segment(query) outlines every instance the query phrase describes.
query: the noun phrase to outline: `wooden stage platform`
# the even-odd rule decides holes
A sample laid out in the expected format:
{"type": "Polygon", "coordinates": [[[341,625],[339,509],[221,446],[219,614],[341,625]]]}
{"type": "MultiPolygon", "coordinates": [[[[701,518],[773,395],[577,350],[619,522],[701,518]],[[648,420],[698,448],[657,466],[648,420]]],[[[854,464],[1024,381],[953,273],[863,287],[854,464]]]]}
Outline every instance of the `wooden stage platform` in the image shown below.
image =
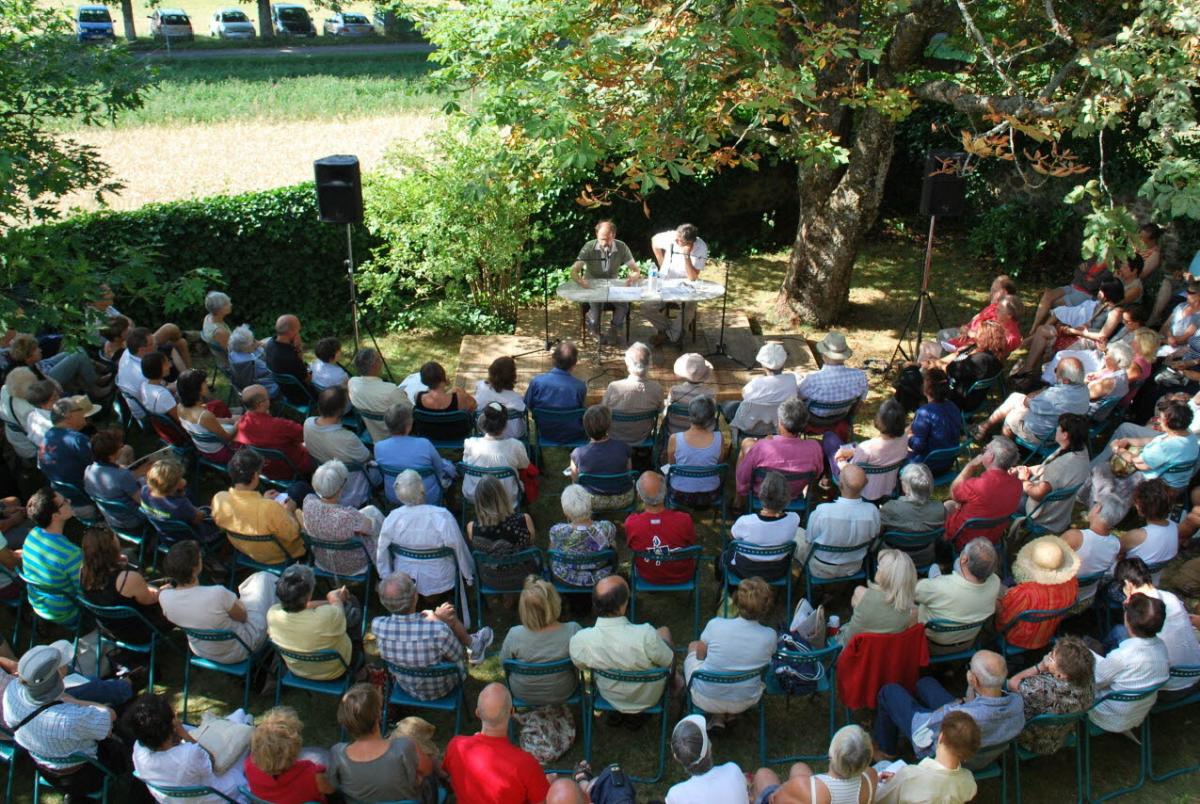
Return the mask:
{"type": "MultiPolygon", "coordinates": [[[[467,335],[462,339],[454,379],[455,385],[471,391],[479,380],[486,379],[488,366],[496,358],[507,355],[516,357],[518,372],[517,391],[523,392],[531,378],[552,368],[551,353],[545,349],[545,328],[543,312],[540,307],[520,311],[516,333],[512,335],[467,335]]],[[[756,368],[755,357],[764,339],[754,334],[745,315],[733,310],[726,310],[725,342],[728,353],[749,368],[744,368],[729,358],[711,355],[719,340],[721,311],[719,302],[700,304],[695,344],[686,333],[683,351],[705,354],[714,367],[714,379],[718,401],[740,399],[741,389],[750,378],[762,374],[764,369],[756,368]]],[[[550,308],[549,337],[574,340],[580,349],[580,360],[572,374],[588,383],[588,403],[599,403],[609,382],[627,377],[624,361],[624,347],[605,346],[598,356],[595,339],[582,340],[579,311],[574,305],[556,304],[550,308]]],[[[678,382],[673,373],[673,365],[682,352],[676,347],[652,348],[651,378],[667,389],[678,382]]],[[[787,370],[805,373],[817,368],[810,348],[799,335],[780,338],[788,352],[787,370]]],[[[630,314],[630,340],[649,344],[654,332],[638,315],[635,305],[630,314]]]]}

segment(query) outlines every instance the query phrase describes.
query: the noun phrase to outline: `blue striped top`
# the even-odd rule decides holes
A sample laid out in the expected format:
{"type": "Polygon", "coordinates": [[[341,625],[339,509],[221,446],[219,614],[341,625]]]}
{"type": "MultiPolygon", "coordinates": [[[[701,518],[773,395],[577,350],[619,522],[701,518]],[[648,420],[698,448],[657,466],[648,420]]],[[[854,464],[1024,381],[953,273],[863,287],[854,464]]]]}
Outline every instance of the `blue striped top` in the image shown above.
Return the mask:
{"type": "Polygon", "coordinates": [[[61,534],[50,533],[37,526],[29,532],[22,550],[23,573],[32,583],[62,591],[60,594],[46,594],[31,586],[27,591],[30,604],[39,617],[56,622],[73,622],[79,614],[73,598],[81,592],[80,575],[82,551],[61,534]]]}

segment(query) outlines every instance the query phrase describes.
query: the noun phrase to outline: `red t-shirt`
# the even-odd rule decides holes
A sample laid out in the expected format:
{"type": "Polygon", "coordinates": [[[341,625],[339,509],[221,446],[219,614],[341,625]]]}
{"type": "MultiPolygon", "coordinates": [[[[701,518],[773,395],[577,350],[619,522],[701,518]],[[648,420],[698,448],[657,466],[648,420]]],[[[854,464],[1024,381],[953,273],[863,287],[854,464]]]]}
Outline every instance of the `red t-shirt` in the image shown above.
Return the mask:
{"type": "Polygon", "coordinates": [[[455,736],[447,746],[442,766],[449,775],[452,787],[458,801],[473,804],[537,804],[546,798],[549,786],[541,766],[533,756],[510,743],[508,739],[478,733],[471,736],[455,736]]]}
{"type": "MultiPolygon", "coordinates": [[[[693,546],[696,541],[693,520],[687,512],[668,509],[657,513],[643,512],[630,515],[625,521],[626,541],[632,551],[670,551],[693,546]]],[[[688,582],[694,575],[695,561],[669,561],[665,562],[639,558],[637,568],[640,577],[649,582],[662,585],[688,582]]]]}
{"type": "Polygon", "coordinates": [[[961,550],[967,542],[982,536],[996,544],[1006,531],[1009,523],[1004,522],[987,531],[968,531],[955,538],[959,527],[969,519],[982,518],[1008,517],[1017,509],[1023,490],[1023,484],[1018,478],[998,469],[990,468],[980,475],[964,481],[953,493],[953,499],[962,506],[948,517],[945,526],[946,537],[955,539],[954,544],[955,550],[961,550]]]}
{"type": "Polygon", "coordinates": [[[316,774],[325,772],[325,767],[309,760],[298,760],[288,769],[277,775],[270,775],[259,769],[248,756],[244,763],[244,771],[250,791],[256,796],[276,804],[306,804],[306,802],[319,802],[323,804],[327,801],[326,796],[319,791],[316,782],[316,774]]]}
{"type": "MultiPolygon", "coordinates": [[[[310,472],[313,467],[313,462],[303,444],[303,426],[295,422],[265,413],[252,411],[244,414],[238,422],[235,439],[238,443],[262,448],[279,450],[284,453],[300,472],[310,472]]],[[[290,479],[293,475],[287,464],[280,460],[270,459],[264,465],[263,474],[272,479],[290,479]]]]}

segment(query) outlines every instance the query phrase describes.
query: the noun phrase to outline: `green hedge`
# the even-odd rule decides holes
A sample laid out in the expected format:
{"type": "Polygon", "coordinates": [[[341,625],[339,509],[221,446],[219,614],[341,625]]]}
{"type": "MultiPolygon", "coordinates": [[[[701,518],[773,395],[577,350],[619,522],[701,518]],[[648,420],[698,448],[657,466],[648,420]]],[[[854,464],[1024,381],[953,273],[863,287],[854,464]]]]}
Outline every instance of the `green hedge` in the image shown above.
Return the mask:
{"type": "MultiPolygon", "coordinates": [[[[258,335],[269,334],[275,316],[287,310],[302,316],[309,339],[349,329],[349,293],[345,275],[346,244],[344,227],[319,223],[313,184],[307,183],[273,190],[197,200],[151,204],[133,211],[87,213],[61,222],[20,231],[13,235],[47,243],[72,241],[82,257],[102,269],[115,269],[114,260],[131,250],[152,252],[160,276],[170,278],[195,268],[214,268],[224,277],[220,287],[234,299],[233,320],[250,322],[258,335]]],[[[118,307],[141,323],[162,319],[162,300],[151,293],[132,301],[117,288],[118,307]]],[[[374,242],[361,226],[355,228],[355,259],[365,258],[374,242]]],[[[205,311],[198,306],[193,317],[180,316],[179,325],[198,330],[205,311]]]]}

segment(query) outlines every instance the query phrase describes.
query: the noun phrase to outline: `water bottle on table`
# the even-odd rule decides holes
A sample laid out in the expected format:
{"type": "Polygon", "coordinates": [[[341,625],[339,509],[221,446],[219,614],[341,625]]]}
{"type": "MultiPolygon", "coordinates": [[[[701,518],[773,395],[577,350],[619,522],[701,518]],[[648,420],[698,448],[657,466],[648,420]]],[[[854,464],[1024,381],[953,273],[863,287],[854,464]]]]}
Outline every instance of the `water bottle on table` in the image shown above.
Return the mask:
{"type": "Polygon", "coordinates": [[[649,288],[652,294],[656,294],[660,291],[659,271],[657,264],[652,264],[649,271],[649,288]]]}

